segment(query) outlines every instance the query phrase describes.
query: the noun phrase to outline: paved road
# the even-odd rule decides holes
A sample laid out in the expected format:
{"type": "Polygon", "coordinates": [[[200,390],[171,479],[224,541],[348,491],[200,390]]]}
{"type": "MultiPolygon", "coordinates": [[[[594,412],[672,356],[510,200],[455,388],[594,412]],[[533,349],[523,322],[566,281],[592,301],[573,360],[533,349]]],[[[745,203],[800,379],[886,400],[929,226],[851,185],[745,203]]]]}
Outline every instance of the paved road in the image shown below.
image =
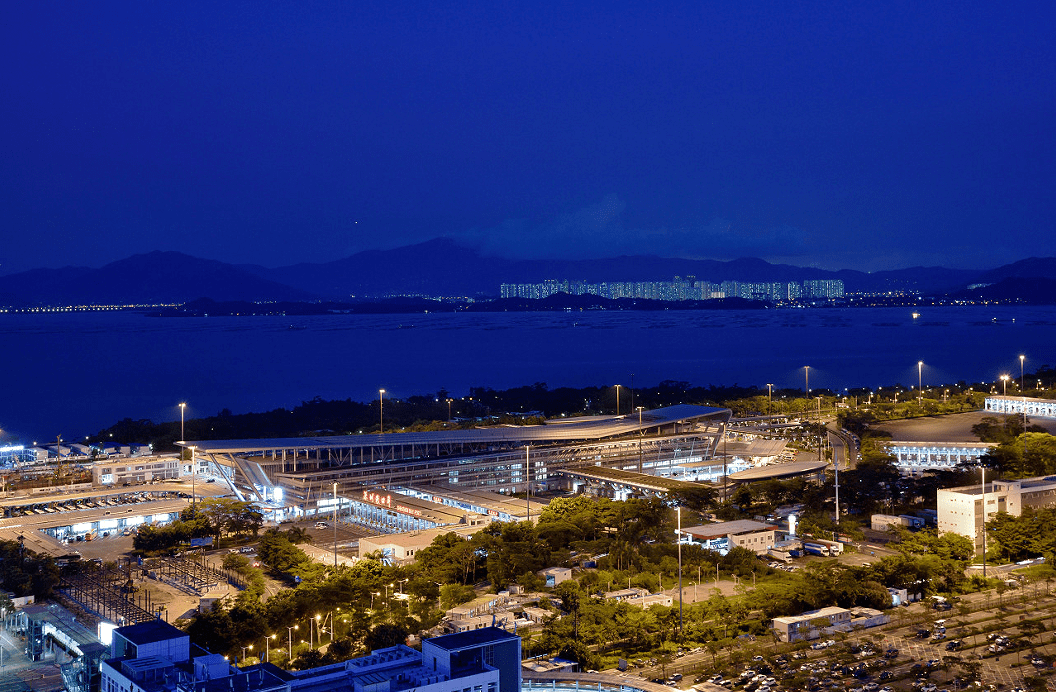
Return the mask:
{"type": "Polygon", "coordinates": [[[834,460],[837,463],[840,470],[849,470],[854,468],[857,460],[857,451],[849,434],[843,432],[832,424],[827,425],[827,438],[829,443],[832,447],[834,460]]]}

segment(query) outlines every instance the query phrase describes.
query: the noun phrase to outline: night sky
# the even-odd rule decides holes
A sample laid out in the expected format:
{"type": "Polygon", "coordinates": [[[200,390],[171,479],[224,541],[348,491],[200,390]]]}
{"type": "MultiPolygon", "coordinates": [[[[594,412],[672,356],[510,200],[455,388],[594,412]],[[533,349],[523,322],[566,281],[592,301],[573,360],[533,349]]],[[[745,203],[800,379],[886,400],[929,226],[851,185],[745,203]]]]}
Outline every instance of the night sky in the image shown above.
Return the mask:
{"type": "Polygon", "coordinates": [[[0,152],[0,273],[70,265],[95,266],[150,250],[179,250],[199,257],[274,267],[450,236],[492,254],[516,257],[593,257],[635,253],[722,259],[750,256],[808,266],[873,270],[921,265],[987,268],[1030,256],[1055,256],[1056,5],[1052,3],[904,2],[765,3],[675,2],[590,3],[254,2],[9,3],[0,33],[3,64],[0,152]]]}

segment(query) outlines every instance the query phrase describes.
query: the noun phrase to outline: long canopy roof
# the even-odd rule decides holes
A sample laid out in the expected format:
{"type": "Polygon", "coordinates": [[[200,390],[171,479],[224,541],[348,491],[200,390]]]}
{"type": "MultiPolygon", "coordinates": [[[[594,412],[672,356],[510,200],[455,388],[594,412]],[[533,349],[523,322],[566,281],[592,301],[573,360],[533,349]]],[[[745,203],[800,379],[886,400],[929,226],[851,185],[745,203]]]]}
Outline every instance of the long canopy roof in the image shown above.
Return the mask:
{"type": "Polygon", "coordinates": [[[351,435],[229,440],[186,441],[176,443],[204,454],[238,454],[256,451],[268,451],[320,449],[340,449],[411,445],[504,443],[529,444],[600,440],[637,432],[641,430],[705,419],[727,422],[731,415],[730,409],[689,405],[678,405],[641,412],[641,423],[638,415],[628,414],[621,416],[561,419],[559,424],[485,427],[469,429],[360,435],[351,435]]]}

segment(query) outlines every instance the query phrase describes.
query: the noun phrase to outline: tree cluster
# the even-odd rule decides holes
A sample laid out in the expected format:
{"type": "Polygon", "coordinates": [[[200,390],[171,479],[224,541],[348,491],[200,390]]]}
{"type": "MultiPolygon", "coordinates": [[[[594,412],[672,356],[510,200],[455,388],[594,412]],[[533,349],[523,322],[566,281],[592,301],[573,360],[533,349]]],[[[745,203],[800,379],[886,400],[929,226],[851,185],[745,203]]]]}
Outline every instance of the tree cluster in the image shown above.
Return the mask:
{"type": "Polygon", "coordinates": [[[1056,563],[1056,508],[1040,508],[1024,507],[1021,516],[1016,517],[1006,512],[998,512],[985,526],[990,541],[988,547],[989,555],[1013,562],[1042,555],[1050,565],[1056,563]]]}
{"type": "Polygon", "coordinates": [[[212,536],[218,542],[227,534],[256,536],[263,522],[263,516],[251,503],[227,498],[208,498],[186,508],[180,513],[180,518],[163,526],[145,525],[141,526],[133,540],[133,548],[139,552],[156,554],[170,552],[189,543],[191,539],[212,536]]]}

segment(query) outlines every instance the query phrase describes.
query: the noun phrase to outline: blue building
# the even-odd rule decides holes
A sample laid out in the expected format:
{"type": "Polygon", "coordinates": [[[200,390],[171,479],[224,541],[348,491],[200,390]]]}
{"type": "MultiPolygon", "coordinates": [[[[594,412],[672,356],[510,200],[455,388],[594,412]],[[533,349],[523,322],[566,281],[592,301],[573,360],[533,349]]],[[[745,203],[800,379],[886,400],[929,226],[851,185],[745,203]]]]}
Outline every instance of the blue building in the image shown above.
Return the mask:
{"type": "Polygon", "coordinates": [[[421,652],[403,645],[377,650],[367,656],[303,671],[286,671],[267,662],[242,668],[231,665],[225,657],[205,651],[190,643],[188,634],[159,620],[114,629],[110,657],[101,664],[101,692],[324,692],[488,692],[521,692],[521,641],[518,636],[496,628],[485,628],[423,640],[421,652]]]}

